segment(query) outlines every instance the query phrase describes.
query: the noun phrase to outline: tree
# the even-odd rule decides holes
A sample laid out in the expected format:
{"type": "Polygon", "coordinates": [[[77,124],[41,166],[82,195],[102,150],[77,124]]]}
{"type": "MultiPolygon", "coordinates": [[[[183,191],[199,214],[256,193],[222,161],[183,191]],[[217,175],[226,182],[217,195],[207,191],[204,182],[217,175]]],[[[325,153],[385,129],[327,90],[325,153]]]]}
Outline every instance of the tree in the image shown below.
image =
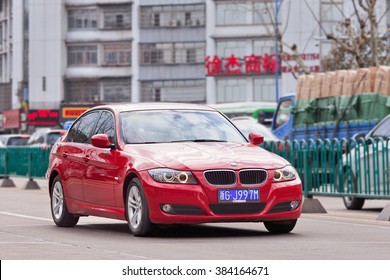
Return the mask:
{"type": "MultiPolygon", "coordinates": [[[[377,7],[379,0],[351,0],[354,13],[349,16],[345,15],[343,11],[339,10],[343,15],[344,19],[338,23],[334,32],[325,30],[320,21],[316,18],[318,24],[328,40],[330,40],[334,43],[330,53],[321,59],[321,63],[323,71],[342,69],[352,69],[362,67],[376,66],[388,63],[390,58],[389,48],[383,38],[379,33],[379,24],[387,13],[387,9],[384,14],[378,18],[376,14],[377,7]]],[[[307,1],[305,0],[307,6],[309,7],[307,1]]],[[[315,15],[312,11],[314,17],[315,15]]]]}
{"type": "MultiPolygon", "coordinates": [[[[376,13],[378,4],[380,0],[358,0],[344,1],[345,4],[351,3],[353,11],[352,15],[346,15],[344,11],[339,7],[340,1],[331,0],[327,1],[339,9],[339,12],[342,16],[342,20],[337,23],[334,30],[326,30],[318,17],[318,13],[314,12],[307,0],[305,0],[305,4],[310,11],[315,20],[327,39],[334,43],[328,55],[321,57],[321,67],[323,71],[329,71],[341,69],[354,69],[354,68],[375,66],[388,64],[390,61],[390,47],[387,43],[383,35],[379,34],[379,24],[384,18],[389,9],[389,6],[384,13],[378,17],[376,13]]],[[[279,43],[279,51],[282,57],[291,57],[299,67],[301,73],[308,74],[310,73],[300,55],[298,42],[286,43],[283,38],[284,31],[279,33],[277,28],[267,30],[270,35],[278,33],[277,36],[279,43]]],[[[267,6],[267,11],[270,16],[273,23],[275,19],[273,10],[275,10],[274,2],[270,2],[267,6]]],[[[293,76],[297,78],[297,73],[291,68],[293,76]]],[[[284,63],[289,65],[289,62],[285,60],[284,63]]],[[[291,16],[288,14],[287,19],[291,16]]]]}

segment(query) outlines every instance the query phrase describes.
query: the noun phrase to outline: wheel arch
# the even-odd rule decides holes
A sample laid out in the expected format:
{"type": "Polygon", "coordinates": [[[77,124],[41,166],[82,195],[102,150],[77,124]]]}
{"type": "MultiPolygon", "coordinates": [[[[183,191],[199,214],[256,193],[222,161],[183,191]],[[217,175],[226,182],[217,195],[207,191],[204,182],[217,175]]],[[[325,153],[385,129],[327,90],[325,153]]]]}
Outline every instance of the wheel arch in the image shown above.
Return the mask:
{"type": "Polygon", "coordinates": [[[51,196],[52,184],[54,180],[59,174],[60,173],[56,170],[53,170],[50,175],[49,179],[49,183],[48,188],[50,196],[51,196]]]}
{"type": "Polygon", "coordinates": [[[132,172],[130,172],[126,177],[123,184],[122,193],[122,197],[124,205],[126,205],[126,198],[128,186],[131,180],[135,178],[139,179],[139,177],[136,173],[132,172]]]}

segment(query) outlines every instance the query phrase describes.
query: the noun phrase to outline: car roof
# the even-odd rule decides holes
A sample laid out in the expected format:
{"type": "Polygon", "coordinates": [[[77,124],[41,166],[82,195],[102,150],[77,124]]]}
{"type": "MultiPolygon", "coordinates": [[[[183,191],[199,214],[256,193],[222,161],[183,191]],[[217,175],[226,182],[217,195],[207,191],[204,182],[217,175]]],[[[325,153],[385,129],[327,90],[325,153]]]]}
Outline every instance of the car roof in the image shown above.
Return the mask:
{"type": "Polygon", "coordinates": [[[212,111],[216,111],[215,109],[205,105],[196,104],[182,103],[176,103],[154,102],[155,103],[139,102],[141,103],[136,103],[114,104],[100,105],[92,108],[92,110],[101,109],[106,109],[114,111],[117,113],[127,111],[162,110],[195,110],[212,111]]]}
{"type": "Polygon", "coordinates": [[[29,134],[0,134],[0,137],[17,137],[21,136],[23,137],[30,136],[29,134]]]}

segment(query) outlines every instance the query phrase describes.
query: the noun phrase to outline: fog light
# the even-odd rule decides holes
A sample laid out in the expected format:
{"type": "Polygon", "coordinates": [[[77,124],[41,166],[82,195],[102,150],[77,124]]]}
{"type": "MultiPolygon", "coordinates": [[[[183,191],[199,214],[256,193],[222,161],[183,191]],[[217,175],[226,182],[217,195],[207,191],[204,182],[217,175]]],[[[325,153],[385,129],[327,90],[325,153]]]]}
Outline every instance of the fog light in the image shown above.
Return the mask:
{"type": "Polygon", "coordinates": [[[293,210],[294,210],[299,206],[300,202],[299,200],[294,200],[296,201],[291,201],[290,206],[292,211],[293,210]]]}
{"type": "Polygon", "coordinates": [[[173,213],[173,209],[171,205],[169,204],[166,204],[162,205],[162,210],[167,213],[173,213]]]}

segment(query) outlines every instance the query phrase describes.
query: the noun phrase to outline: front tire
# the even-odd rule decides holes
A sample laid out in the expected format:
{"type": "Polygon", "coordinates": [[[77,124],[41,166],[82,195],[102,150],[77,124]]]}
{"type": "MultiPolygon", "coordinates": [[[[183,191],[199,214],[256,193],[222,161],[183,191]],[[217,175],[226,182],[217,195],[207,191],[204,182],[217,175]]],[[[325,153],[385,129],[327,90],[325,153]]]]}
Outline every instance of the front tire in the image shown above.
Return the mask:
{"type": "Polygon", "coordinates": [[[143,236],[147,235],[151,232],[153,225],[150,220],[149,215],[149,211],[148,206],[144,192],[140,181],[137,177],[131,180],[127,189],[126,200],[126,214],[129,227],[132,233],[136,236],[143,236]]]}
{"type": "Polygon", "coordinates": [[[293,220],[276,221],[272,221],[264,222],[264,225],[269,232],[272,233],[287,233],[291,232],[294,228],[297,222],[297,218],[293,220]]]}
{"type": "MultiPolygon", "coordinates": [[[[351,196],[343,196],[343,202],[345,206],[348,210],[361,210],[365,202],[365,199],[351,196]]],[[[351,177],[352,175],[352,186],[353,192],[357,193],[357,189],[355,176],[352,172],[351,177]]],[[[348,181],[346,177],[344,180],[344,192],[348,193],[348,181]]]]}
{"type": "Polygon", "coordinates": [[[78,223],[79,217],[73,215],[69,213],[66,205],[64,192],[61,180],[58,174],[53,181],[51,188],[51,211],[53,220],[57,226],[62,227],[74,227],[78,223]]]}

